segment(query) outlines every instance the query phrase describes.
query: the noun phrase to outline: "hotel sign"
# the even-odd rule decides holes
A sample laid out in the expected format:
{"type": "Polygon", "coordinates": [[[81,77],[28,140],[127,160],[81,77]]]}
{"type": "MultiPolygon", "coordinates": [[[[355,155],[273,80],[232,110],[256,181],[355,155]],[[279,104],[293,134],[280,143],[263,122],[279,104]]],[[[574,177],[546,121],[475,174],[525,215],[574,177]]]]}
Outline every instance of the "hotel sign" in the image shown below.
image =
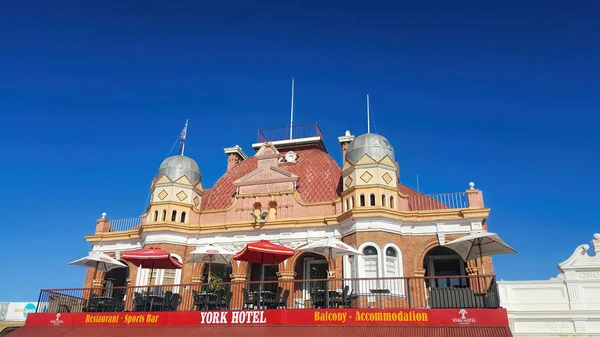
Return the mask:
{"type": "MultiPolygon", "coordinates": [[[[507,314],[505,309],[468,309],[434,309],[338,309],[324,310],[302,309],[290,310],[266,310],[194,311],[142,313],[123,312],[117,313],[62,313],[60,317],[60,326],[152,326],[175,325],[217,326],[258,325],[391,325],[489,325],[499,325],[506,326],[508,322],[507,314]]],[[[32,313],[27,316],[26,325],[56,325],[56,313],[32,313]]]]}

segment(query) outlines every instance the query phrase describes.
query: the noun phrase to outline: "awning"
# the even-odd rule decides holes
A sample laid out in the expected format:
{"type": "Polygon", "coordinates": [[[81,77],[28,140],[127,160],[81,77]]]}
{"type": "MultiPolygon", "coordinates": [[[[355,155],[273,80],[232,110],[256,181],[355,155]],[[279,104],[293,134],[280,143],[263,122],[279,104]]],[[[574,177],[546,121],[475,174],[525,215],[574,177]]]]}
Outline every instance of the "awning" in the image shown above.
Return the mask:
{"type": "Polygon", "coordinates": [[[9,334],[8,337],[97,337],[176,337],[180,336],[191,337],[221,336],[234,337],[267,337],[271,336],[302,337],[310,336],[331,337],[346,337],[350,336],[357,337],[513,337],[508,327],[498,326],[480,326],[476,327],[466,326],[348,326],[296,326],[282,325],[280,326],[244,326],[216,327],[206,326],[198,327],[172,326],[150,327],[126,327],[122,326],[112,327],[92,327],[76,326],[72,327],[28,326],[23,327],[9,334]]]}

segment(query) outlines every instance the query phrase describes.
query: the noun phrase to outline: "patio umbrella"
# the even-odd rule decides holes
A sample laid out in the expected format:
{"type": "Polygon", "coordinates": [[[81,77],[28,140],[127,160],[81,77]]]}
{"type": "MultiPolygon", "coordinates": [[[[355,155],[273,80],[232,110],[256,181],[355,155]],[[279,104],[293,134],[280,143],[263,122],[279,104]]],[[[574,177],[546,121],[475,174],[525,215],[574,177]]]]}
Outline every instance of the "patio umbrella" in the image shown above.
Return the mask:
{"type": "Polygon", "coordinates": [[[230,259],[236,254],[221,247],[210,244],[206,246],[199,247],[195,250],[191,252],[191,256],[187,263],[207,262],[209,263],[208,274],[209,280],[210,280],[212,265],[213,263],[226,265],[230,263],[230,259]]]}
{"type": "MultiPolygon", "coordinates": [[[[293,256],[294,254],[294,250],[280,245],[274,244],[267,240],[260,240],[262,241],[247,244],[243,249],[234,256],[234,259],[240,261],[244,261],[252,263],[269,264],[278,264],[293,256]]],[[[261,282],[264,281],[264,273],[261,269],[261,282]]]]}
{"type": "Polygon", "coordinates": [[[69,265],[73,265],[89,267],[95,268],[93,279],[95,279],[97,271],[99,270],[105,273],[117,268],[126,268],[127,266],[121,262],[111,257],[104,253],[97,251],[90,251],[86,257],[70,262],[69,265]]]}
{"type": "Polygon", "coordinates": [[[509,246],[501,240],[497,234],[486,232],[479,232],[481,233],[472,234],[447,243],[443,244],[444,247],[450,248],[457,252],[465,261],[476,259],[480,259],[479,265],[483,267],[482,260],[482,256],[490,256],[500,254],[505,254],[516,253],[516,250],[509,246]]]}
{"type": "Polygon", "coordinates": [[[335,260],[338,256],[353,255],[364,255],[356,249],[341,241],[333,238],[326,238],[311,243],[305,246],[301,247],[297,249],[298,251],[316,253],[327,257],[328,256],[330,260],[333,260],[333,268],[335,271],[335,260]]]}
{"type": "Polygon", "coordinates": [[[137,266],[141,266],[143,268],[150,268],[149,280],[151,279],[154,269],[181,269],[183,266],[181,262],[174,258],[165,250],[158,248],[147,248],[123,253],[121,258],[137,266]]]}

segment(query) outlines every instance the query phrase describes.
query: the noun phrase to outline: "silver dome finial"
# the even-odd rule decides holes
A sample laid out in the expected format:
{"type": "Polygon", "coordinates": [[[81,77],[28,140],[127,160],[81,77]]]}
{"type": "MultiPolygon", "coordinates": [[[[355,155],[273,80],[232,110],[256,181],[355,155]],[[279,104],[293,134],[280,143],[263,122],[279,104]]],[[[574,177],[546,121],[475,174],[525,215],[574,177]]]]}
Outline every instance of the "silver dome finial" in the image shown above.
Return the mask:
{"type": "Polygon", "coordinates": [[[104,212],[101,214],[102,218],[102,219],[106,219],[106,217],[107,213],[105,212],[104,212]]]}
{"type": "Polygon", "coordinates": [[[470,190],[474,190],[475,183],[474,182],[470,182],[469,184],[470,190]]]}

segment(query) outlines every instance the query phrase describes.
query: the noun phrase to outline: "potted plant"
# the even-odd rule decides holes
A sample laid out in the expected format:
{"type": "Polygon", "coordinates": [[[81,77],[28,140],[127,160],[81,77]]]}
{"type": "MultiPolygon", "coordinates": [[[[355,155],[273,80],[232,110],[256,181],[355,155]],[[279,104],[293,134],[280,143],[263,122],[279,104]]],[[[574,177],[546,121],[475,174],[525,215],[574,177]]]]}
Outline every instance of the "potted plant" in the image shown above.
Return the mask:
{"type": "Polygon", "coordinates": [[[223,280],[218,274],[214,273],[210,275],[208,282],[208,291],[211,293],[217,293],[222,292],[226,290],[226,285],[224,284],[218,284],[223,282],[223,280]]]}

